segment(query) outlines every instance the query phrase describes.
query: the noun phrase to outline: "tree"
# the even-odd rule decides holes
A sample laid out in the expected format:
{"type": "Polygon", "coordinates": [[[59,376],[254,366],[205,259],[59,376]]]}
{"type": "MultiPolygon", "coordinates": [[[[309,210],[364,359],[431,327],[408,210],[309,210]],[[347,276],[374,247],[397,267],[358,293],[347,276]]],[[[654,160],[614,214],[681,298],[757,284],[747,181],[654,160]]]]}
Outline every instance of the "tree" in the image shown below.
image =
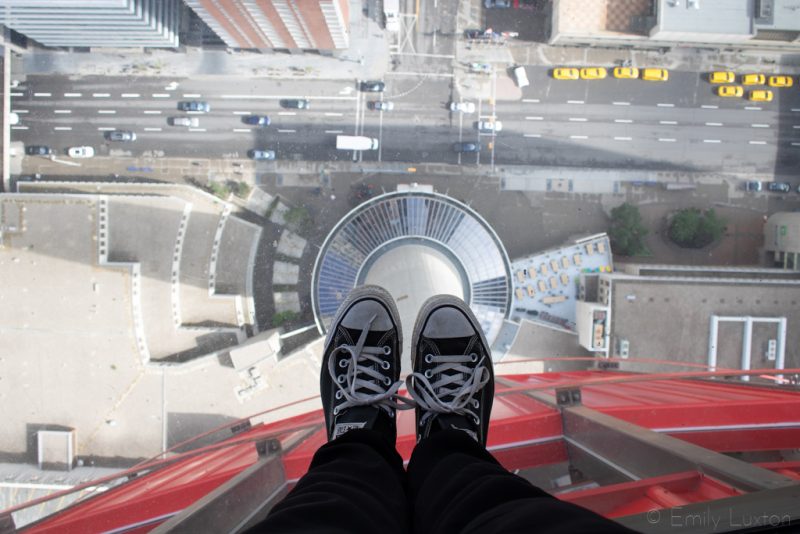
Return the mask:
{"type": "Polygon", "coordinates": [[[290,310],[275,313],[272,318],[272,326],[277,327],[282,326],[290,322],[295,320],[299,315],[295,312],[290,310]]]}
{"type": "Polygon", "coordinates": [[[637,207],[629,203],[625,203],[611,210],[611,225],[608,233],[610,238],[613,250],[617,253],[626,256],[631,256],[645,252],[646,248],[644,244],[644,239],[648,232],[647,228],[643,225],[641,215],[637,207]]]}
{"type": "Polygon", "coordinates": [[[702,248],[712,243],[720,238],[726,229],[726,221],[717,215],[714,209],[709,209],[703,212],[696,208],[687,208],[677,212],[671,220],[669,228],[669,236],[671,240],[681,247],[690,248],[702,248]]]}

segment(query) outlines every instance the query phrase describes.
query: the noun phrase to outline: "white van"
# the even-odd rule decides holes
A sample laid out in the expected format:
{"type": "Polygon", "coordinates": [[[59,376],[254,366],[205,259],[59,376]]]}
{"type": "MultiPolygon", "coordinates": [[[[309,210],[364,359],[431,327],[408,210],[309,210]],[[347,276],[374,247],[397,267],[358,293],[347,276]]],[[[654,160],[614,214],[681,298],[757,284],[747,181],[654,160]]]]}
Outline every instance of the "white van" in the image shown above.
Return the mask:
{"type": "Polygon", "coordinates": [[[524,67],[518,66],[513,69],[513,73],[518,87],[523,88],[529,85],[529,81],[524,67]]]}
{"type": "Polygon", "coordinates": [[[399,0],[383,0],[383,6],[385,21],[385,27],[387,31],[393,32],[397,32],[400,30],[399,11],[399,0]]]}
{"type": "Polygon", "coordinates": [[[361,136],[354,136],[338,135],[336,139],[336,148],[340,150],[374,150],[378,149],[379,145],[378,139],[361,136]]]}

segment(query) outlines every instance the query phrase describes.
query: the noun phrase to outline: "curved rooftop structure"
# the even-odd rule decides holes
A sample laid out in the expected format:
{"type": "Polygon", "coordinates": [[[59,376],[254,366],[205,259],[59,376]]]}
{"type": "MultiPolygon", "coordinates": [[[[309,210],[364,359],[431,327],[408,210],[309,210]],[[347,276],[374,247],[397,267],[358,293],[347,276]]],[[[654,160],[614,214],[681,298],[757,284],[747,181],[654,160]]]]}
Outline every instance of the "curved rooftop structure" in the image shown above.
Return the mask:
{"type": "Polygon", "coordinates": [[[353,287],[365,284],[381,285],[389,291],[397,302],[405,335],[407,355],[414,321],[421,304],[431,295],[444,293],[453,294],[467,301],[479,320],[491,345],[508,314],[511,295],[510,264],[505,249],[494,231],[483,218],[466,205],[447,196],[433,193],[412,191],[388,193],[374,198],[356,207],[334,227],[321,248],[315,264],[312,285],[313,308],[318,328],[324,333],[342,301],[353,287]]]}

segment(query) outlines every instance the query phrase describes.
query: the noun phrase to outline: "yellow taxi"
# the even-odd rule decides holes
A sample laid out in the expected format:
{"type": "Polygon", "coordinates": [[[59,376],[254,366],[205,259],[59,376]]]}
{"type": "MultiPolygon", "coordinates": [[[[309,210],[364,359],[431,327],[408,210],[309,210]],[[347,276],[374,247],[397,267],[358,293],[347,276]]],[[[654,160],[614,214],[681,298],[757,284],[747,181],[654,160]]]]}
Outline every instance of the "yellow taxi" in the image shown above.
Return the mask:
{"type": "Polygon", "coordinates": [[[607,76],[607,69],[600,67],[590,67],[586,68],[580,68],[580,78],[583,79],[588,80],[605,79],[607,76]]]}
{"type": "Polygon", "coordinates": [[[667,81],[669,76],[667,69],[651,68],[647,68],[642,70],[641,79],[648,81],[667,81]]]}
{"type": "Polygon", "coordinates": [[[634,67],[617,67],[613,69],[613,74],[614,78],[623,79],[637,79],[639,76],[639,69],[634,67]]]}
{"type": "Polygon", "coordinates": [[[749,92],[748,99],[752,101],[765,102],[769,102],[773,100],[773,92],[769,90],[753,90],[749,92]]]}
{"type": "Polygon", "coordinates": [[[743,87],[736,85],[726,85],[718,87],[717,92],[718,96],[723,97],[743,97],[743,87]]]}
{"type": "Polygon", "coordinates": [[[744,85],[765,85],[766,81],[765,75],[761,74],[746,74],[741,77],[741,83],[744,85]]]}
{"type": "Polygon", "coordinates": [[[793,87],[793,80],[791,76],[781,75],[777,75],[775,76],[770,76],[768,80],[768,84],[770,87],[781,88],[793,87]]]}
{"type": "Polygon", "coordinates": [[[733,83],[735,79],[735,73],[728,71],[715,71],[710,73],[709,78],[709,82],[713,84],[729,83],[733,83]]]}
{"type": "Polygon", "coordinates": [[[556,68],[553,72],[553,78],[561,80],[575,80],[579,79],[579,70],[576,68],[556,68]]]}

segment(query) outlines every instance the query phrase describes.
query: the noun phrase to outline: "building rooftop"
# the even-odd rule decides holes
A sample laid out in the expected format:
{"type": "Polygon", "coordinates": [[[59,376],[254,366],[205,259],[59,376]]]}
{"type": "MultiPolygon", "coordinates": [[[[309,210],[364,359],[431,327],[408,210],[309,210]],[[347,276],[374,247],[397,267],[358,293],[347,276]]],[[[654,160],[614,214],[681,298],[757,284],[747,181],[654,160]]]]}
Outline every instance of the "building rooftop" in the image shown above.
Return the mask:
{"type": "MultiPolygon", "coordinates": [[[[800,359],[800,281],[782,280],[761,281],[755,278],[727,279],[665,279],[645,278],[614,274],[610,306],[612,340],[628,340],[629,357],[703,364],[707,363],[711,316],[787,317],[788,325],[786,344],[786,367],[798,367],[800,359]]],[[[739,369],[743,338],[742,323],[720,323],[718,339],[718,367],[739,369]]],[[[752,367],[774,367],[774,362],[767,361],[764,356],[768,341],[777,337],[776,325],[758,323],[754,326],[752,342],[752,367]]],[[[623,363],[622,369],[649,372],[664,372],[676,370],[674,366],[631,363],[623,363]]]]}
{"type": "Polygon", "coordinates": [[[653,31],[695,33],[749,36],[753,35],[753,24],[752,3],[748,0],[658,0],[657,28],[653,31]]]}
{"type": "Polygon", "coordinates": [[[800,4],[795,0],[760,0],[757,2],[758,10],[755,14],[755,24],[757,28],[767,30],[800,31],[800,4]]]}

